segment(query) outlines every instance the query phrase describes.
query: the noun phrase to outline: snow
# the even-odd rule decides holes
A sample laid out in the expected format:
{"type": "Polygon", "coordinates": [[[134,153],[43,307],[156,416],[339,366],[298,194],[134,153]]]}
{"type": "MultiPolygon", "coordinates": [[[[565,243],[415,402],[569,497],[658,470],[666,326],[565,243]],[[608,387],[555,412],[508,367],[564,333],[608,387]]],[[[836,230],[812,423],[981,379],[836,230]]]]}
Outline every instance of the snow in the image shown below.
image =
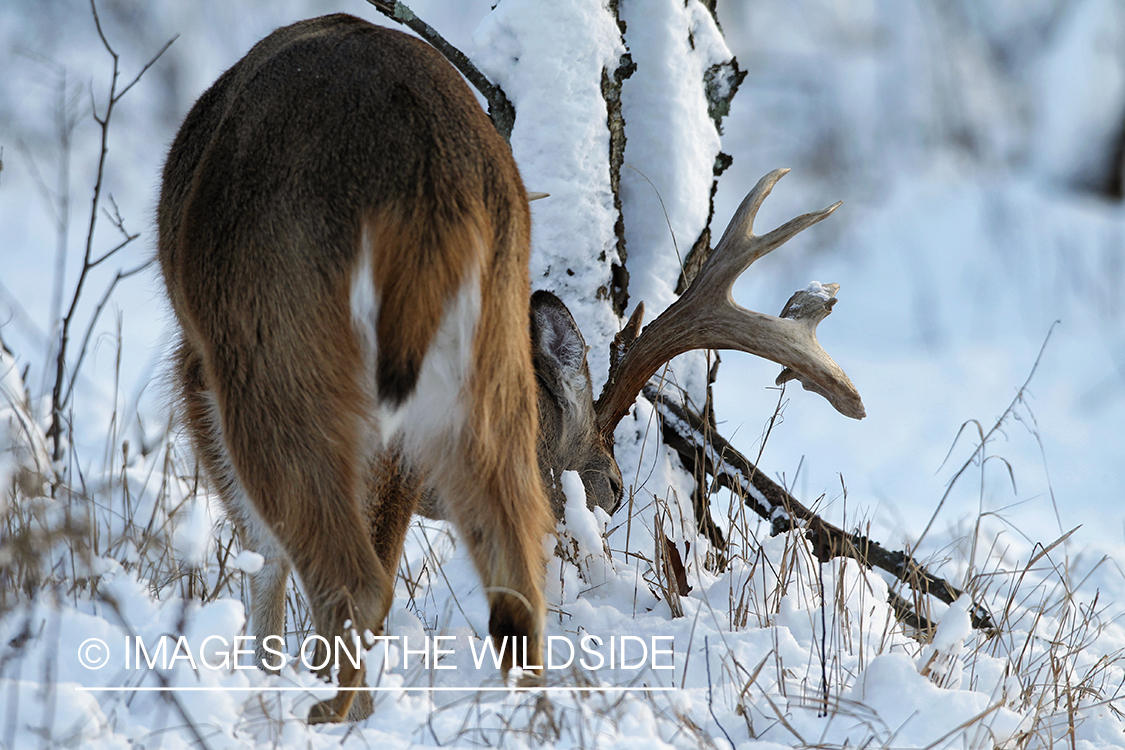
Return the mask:
{"type": "Polygon", "coordinates": [[[580,560],[600,553],[602,548],[602,540],[605,530],[605,523],[599,523],[595,520],[594,513],[587,510],[585,490],[578,472],[572,471],[564,471],[561,482],[566,500],[564,515],[564,527],[577,543],[580,560]]]}
{"type": "Polygon", "coordinates": [[[214,540],[210,532],[214,525],[215,521],[207,504],[197,499],[191,499],[186,503],[181,520],[175,528],[173,545],[178,558],[191,567],[201,565],[211,554],[214,540]]]}
{"type": "Polygon", "coordinates": [[[1035,82],[1039,93],[1035,115],[1037,122],[1033,159],[1045,178],[1084,187],[1105,179],[1106,165],[1097,161],[1096,154],[1114,151],[1114,139],[1119,136],[1121,119],[1125,116],[1125,9],[1111,0],[1083,3],[1068,9],[1060,20],[1053,46],[1040,63],[1035,82]]]}
{"type": "MultiPolygon", "coordinates": [[[[622,88],[621,102],[627,135],[621,178],[621,191],[630,274],[629,288],[631,308],[644,301],[647,323],[673,302],[681,265],[707,223],[714,162],[720,151],[720,137],[708,115],[704,91],[704,74],[710,66],[730,60],[730,53],[709,13],[698,2],[684,3],[673,0],[654,0],[643,3],[622,3],[621,16],[626,25],[625,37],[637,69],[622,88]]],[[[680,384],[697,400],[703,401],[707,360],[697,352],[677,358],[675,373],[680,384]]]]}
{"type": "Polygon", "coordinates": [[[38,681],[0,680],[0,705],[18,705],[25,713],[19,727],[22,731],[15,743],[7,746],[14,748],[34,748],[40,746],[38,737],[49,737],[59,744],[69,746],[89,746],[95,743],[104,748],[128,748],[130,744],[127,737],[116,737],[107,729],[108,723],[99,703],[92,694],[81,692],[81,685],[77,683],[57,683],[57,691],[67,695],[67,700],[58,700],[56,692],[44,696],[41,685],[38,681]]]}
{"type": "Polygon", "coordinates": [[[935,651],[958,655],[963,648],[964,642],[971,634],[972,628],[968,610],[972,604],[971,597],[963,596],[957,599],[949,608],[939,623],[931,644],[935,651]]]}
{"type": "Polygon", "coordinates": [[[922,649],[917,661],[920,673],[930,676],[931,681],[944,687],[959,688],[962,683],[962,666],[961,655],[965,648],[965,642],[972,634],[972,623],[969,611],[973,605],[971,597],[963,595],[950,605],[939,621],[931,643],[922,649]]]}
{"type": "Polygon", "coordinates": [[[532,203],[533,228],[532,287],[554,292],[570,308],[591,350],[588,358],[596,389],[608,370],[608,346],[619,325],[604,294],[597,293],[609,285],[611,264],[616,260],[613,199],[606,159],[609,151],[606,106],[600,90],[602,68],[615,68],[623,48],[612,17],[598,0],[563,0],[546,4],[530,0],[507,0],[486,17],[473,36],[475,64],[504,90],[518,112],[510,143],[527,190],[548,193],[551,197],[532,203]]]}
{"type": "Polygon", "coordinates": [[[720,147],[719,137],[703,106],[703,74],[710,65],[730,57],[706,11],[694,3],[661,0],[642,4],[625,3],[621,9],[637,70],[622,90],[622,107],[628,133],[622,179],[622,198],[626,213],[626,239],[631,271],[630,283],[631,301],[644,300],[648,316],[656,316],[673,301],[681,263],[706,224],[713,163],[720,147]],[[685,29],[692,29],[696,47],[692,50],[685,29]]]}
{"type": "Polygon", "coordinates": [[[243,572],[252,574],[258,572],[262,567],[264,563],[264,558],[259,554],[250,550],[244,549],[237,554],[231,562],[232,567],[243,572]]]}
{"type": "MultiPolygon", "coordinates": [[[[500,692],[505,677],[474,664],[488,629],[488,606],[467,551],[447,524],[419,522],[411,529],[385,634],[395,639],[367,656],[376,713],[355,727],[307,727],[309,706],[332,693],[295,659],[274,676],[222,656],[246,631],[247,595],[238,572],[260,569],[262,556],[238,549],[179,444],[161,441],[168,421],[161,367],[171,338],[156,271],[123,283],[103,317],[75,394],[74,496],[21,469],[49,465],[45,434],[56,226],[35,173],[55,190],[58,66],[65,66],[74,115],[66,285],[75,282],[97,136],[87,113],[90,87],[102,97],[109,67],[83,8],[18,0],[0,6],[0,43],[7,73],[0,87],[0,227],[0,334],[13,355],[0,351],[0,742],[2,747],[287,747],[485,745],[569,747],[825,746],[990,747],[1023,742],[1125,747],[1120,707],[1124,538],[1116,488],[1125,485],[1122,287],[1125,210],[1089,185],[1125,118],[1121,5],[1108,0],[924,3],[719,2],[725,42],[709,13],[693,0],[622,1],[625,41],[598,0],[417,2],[410,5],[503,86],[519,113],[511,143],[528,189],[552,193],[533,205],[532,285],[561,295],[585,333],[596,388],[606,372],[607,343],[619,324],[602,293],[616,254],[600,73],[628,49],[639,69],[622,89],[628,141],[622,178],[631,303],[646,302],[648,321],[671,302],[680,262],[704,226],[715,157],[721,148],[736,158],[716,193],[715,233],[761,175],[776,167],[794,168],[761,208],[757,233],[842,198],[842,209],[754,266],[734,291],[743,306],[775,314],[793,290],[840,282],[839,302],[817,335],[862,392],[869,417],[853,423],[813,393],[786,390],[781,417],[761,442],[777,402],[775,365],[724,352],[715,395],[720,432],[809,506],[896,549],[911,547],[954,584],[979,574],[988,608],[1004,621],[993,638],[971,629],[970,600],[920,602],[938,629],[922,644],[897,627],[886,595],[911,591],[846,559],[820,564],[800,535],[768,536],[769,524],[739,520],[740,501],[720,492],[711,504],[729,543],[724,558],[696,529],[690,501],[694,483],[659,439],[654,407],[642,399],[615,433],[628,510],[589,513],[578,477],[566,473],[567,518],[547,547],[548,636],[576,645],[596,636],[604,667],[548,670],[549,692],[500,692]],[[720,138],[702,103],[702,72],[734,51],[748,74],[720,138]],[[607,665],[622,636],[673,646],[669,670],[607,665]],[[18,589],[13,533],[26,530],[41,566],[33,592],[18,589]],[[123,661],[136,639],[186,657],[150,670],[123,661]],[[1052,330],[1027,392],[974,463],[975,440],[1015,398],[1052,330]],[[690,592],[680,594],[655,542],[658,530],[680,554],[690,592]],[[426,669],[417,648],[440,635],[451,652],[426,669]],[[667,692],[561,691],[573,685],[673,689],[667,692]],[[110,661],[94,670],[78,660],[98,653],[103,642],[110,661]]],[[[129,226],[145,235],[92,277],[78,320],[86,320],[111,274],[152,254],[152,209],[163,152],[191,100],[274,26],[335,9],[375,17],[366,6],[330,0],[124,4],[102,10],[108,34],[121,48],[126,80],[175,32],[183,36],[119,107],[106,182],[129,226]]],[[[294,654],[309,626],[298,586],[290,590],[288,653],[294,654]]],[[[705,359],[676,362],[671,377],[701,396],[705,359]]],[[[102,220],[95,256],[119,241],[102,220]]]]}
{"type": "Polygon", "coordinates": [[[925,747],[947,740],[950,727],[980,722],[978,728],[966,738],[970,746],[985,746],[1002,743],[1016,733],[1020,726],[1021,716],[1001,706],[993,705],[987,694],[964,691],[943,691],[918,674],[912,660],[905,655],[892,653],[877,656],[860,675],[847,698],[862,704],[876,714],[889,730],[887,740],[893,735],[895,745],[905,747],[925,747]]]}

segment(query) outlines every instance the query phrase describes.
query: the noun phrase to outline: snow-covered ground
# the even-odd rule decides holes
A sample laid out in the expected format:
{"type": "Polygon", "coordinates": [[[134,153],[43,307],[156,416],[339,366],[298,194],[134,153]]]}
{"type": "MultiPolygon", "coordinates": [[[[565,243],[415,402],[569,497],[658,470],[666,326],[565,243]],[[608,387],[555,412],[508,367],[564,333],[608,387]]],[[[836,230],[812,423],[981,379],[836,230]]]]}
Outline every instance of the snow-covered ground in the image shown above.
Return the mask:
{"type": "MultiPolygon", "coordinates": [[[[604,557],[596,517],[574,511],[566,560],[555,559],[549,572],[550,634],[578,646],[582,635],[626,637],[626,667],[642,641],[650,651],[674,642],[673,656],[649,654],[648,668],[549,669],[551,685],[671,688],[651,691],[537,694],[475,691],[501,683],[494,669],[474,667],[489,616],[470,562],[444,525],[412,530],[387,632],[417,646],[427,634],[455,636],[439,671],[394,647],[372,718],[356,728],[307,728],[302,719],[317,694],[308,670],[211,669],[246,624],[238,572],[255,560],[223,555],[231,532],[191,490],[189,461],[161,442],[168,420],[159,367],[171,334],[155,269],[121,283],[94,337],[75,396],[75,460],[98,520],[88,563],[65,532],[32,540],[63,584],[43,589],[33,603],[3,590],[0,624],[0,747],[210,747],[494,744],[572,747],[860,745],[990,747],[1007,739],[1035,746],[1074,740],[1077,747],[1125,746],[1114,685],[1119,685],[1125,532],[1115,489],[1125,484],[1125,313],[1118,300],[1125,274],[1125,209],[1097,192],[1125,123],[1125,12],[1115,0],[863,3],[718,0],[726,42],[749,74],[724,125],[721,147],[735,159],[719,183],[713,228],[720,231],[747,189],[776,166],[793,168],[762,207],[759,231],[843,199],[841,210],[750,269],[735,291],[741,304],[771,314],[811,279],[842,284],[838,304],[819,336],[862,393],[868,417],[856,423],[792,384],[758,463],[807,504],[897,550],[909,544],[957,585],[976,575],[994,614],[1007,613],[1000,636],[988,641],[967,629],[965,608],[931,603],[942,627],[925,648],[894,627],[884,579],[846,561],[818,566],[797,538],[773,538],[752,518],[717,567],[707,544],[674,518],[691,485],[653,438],[617,447],[626,479],[636,485],[638,510],[612,518],[604,557]],[[690,594],[675,596],[652,557],[658,513],[687,566],[690,594]],[[152,650],[162,635],[183,636],[193,657],[150,671],[122,661],[139,638],[152,650]],[[1019,401],[985,450],[989,458],[946,487],[1018,393],[1019,401]],[[93,637],[109,648],[109,668],[89,669],[77,657],[98,655],[93,637]],[[1043,556],[1039,547],[1082,527],[1043,556]]],[[[68,302],[87,226],[97,133],[88,113],[91,86],[102,107],[110,68],[84,3],[16,1],[0,5],[0,159],[0,336],[16,356],[1,358],[0,444],[25,444],[35,429],[8,422],[24,368],[35,417],[45,423],[50,322],[68,302]],[[54,291],[62,171],[69,172],[66,278],[54,291]],[[76,116],[68,166],[60,158],[59,122],[76,116]]],[[[613,244],[597,71],[619,53],[619,40],[596,0],[502,1],[421,0],[410,5],[503,85],[521,113],[511,142],[529,188],[553,193],[535,205],[534,284],[558,289],[584,328],[597,381],[616,322],[592,292],[609,274],[597,253],[613,244]],[[565,262],[574,275],[543,276],[565,262]]],[[[622,176],[633,305],[642,297],[653,314],[669,303],[678,261],[702,228],[716,138],[701,113],[699,73],[726,53],[710,17],[692,0],[621,1],[628,46],[640,68],[622,92],[630,139],[622,176]]],[[[153,250],[152,216],[163,153],[191,101],[258,39],[285,22],[338,9],[383,22],[362,2],[287,0],[283,2],[117,3],[102,16],[128,81],[169,37],[181,36],[115,111],[107,184],[129,229],[144,235],[93,275],[77,318],[86,322],[115,271],[145,262],[153,250]]],[[[777,401],[774,364],[725,352],[715,393],[721,432],[754,459],[777,401]]],[[[57,529],[66,503],[40,499],[24,485],[20,507],[0,510],[57,529]]],[[[35,460],[29,451],[0,455],[1,504],[16,467],[35,460]]],[[[103,215],[95,256],[120,241],[103,215]]],[[[676,376],[697,388],[702,370],[697,359],[676,376]]],[[[19,524],[0,527],[11,543],[19,524]]]]}

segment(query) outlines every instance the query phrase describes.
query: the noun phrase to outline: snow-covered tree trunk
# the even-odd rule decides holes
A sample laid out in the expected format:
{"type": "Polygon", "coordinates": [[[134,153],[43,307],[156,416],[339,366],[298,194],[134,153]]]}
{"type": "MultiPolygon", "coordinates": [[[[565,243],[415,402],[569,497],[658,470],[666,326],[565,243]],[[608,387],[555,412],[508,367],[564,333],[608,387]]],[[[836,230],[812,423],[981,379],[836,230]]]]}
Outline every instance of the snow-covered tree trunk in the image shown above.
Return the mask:
{"type": "Polygon", "coordinates": [[[591,373],[597,388],[608,371],[608,346],[621,323],[610,299],[614,264],[620,264],[615,226],[618,219],[609,168],[610,143],[606,103],[601,90],[602,71],[615,69],[624,50],[616,22],[601,0],[561,0],[547,4],[534,0],[505,0],[485,19],[474,35],[474,60],[488,76],[504,90],[518,112],[510,141],[527,189],[549,193],[550,198],[533,203],[533,244],[531,275],[533,288],[554,291],[570,308],[587,340],[591,373]]]}
{"type": "Polygon", "coordinates": [[[473,61],[508,95],[518,114],[510,140],[528,189],[550,193],[552,198],[534,204],[532,280],[535,287],[553,289],[573,310],[591,348],[591,368],[596,387],[607,371],[608,344],[628,311],[643,299],[652,317],[676,298],[685,257],[695,248],[708,246],[714,178],[728,160],[721,154],[718,122],[741,78],[711,12],[701,1],[568,0],[547,4],[533,0],[504,0],[487,16],[473,37],[473,61]]]}
{"type": "MultiPolygon", "coordinates": [[[[585,336],[594,391],[600,390],[609,371],[610,345],[628,313],[643,300],[652,319],[676,299],[685,257],[697,246],[696,258],[709,250],[713,184],[722,163],[717,116],[737,87],[737,69],[710,10],[698,1],[562,0],[548,4],[535,0],[502,0],[473,34],[472,61],[508,96],[517,114],[510,141],[528,190],[550,193],[550,198],[533,203],[533,249],[531,272],[533,288],[553,291],[568,305],[585,336]]],[[[626,420],[617,433],[617,455],[627,481],[647,476],[646,488],[634,487],[644,497],[689,498],[696,484],[684,473],[677,458],[660,441],[646,404],[635,420],[626,420]]],[[[696,351],[674,362],[674,377],[700,405],[707,399],[707,358],[696,351]]],[[[675,514],[689,523],[685,530],[667,524],[672,539],[694,534],[694,514],[687,506],[675,514]]]]}
{"type": "MultiPolygon", "coordinates": [[[[683,285],[685,259],[702,259],[709,249],[714,180],[729,160],[721,152],[719,122],[741,78],[710,9],[698,0],[568,0],[547,4],[533,0],[503,0],[483,22],[473,38],[472,60],[508,95],[518,113],[510,141],[528,189],[550,193],[551,198],[533,204],[532,286],[556,292],[570,308],[586,337],[595,390],[607,375],[609,346],[627,313],[643,300],[650,320],[675,300],[683,285]]],[[[695,352],[676,359],[673,376],[699,405],[706,401],[707,355],[695,352]]],[[[626,464],[638,429],[625,425],[617,437],[626,464]]],[[[667,461],[668,473],[655,486],[684,484],[667,461]]]]}

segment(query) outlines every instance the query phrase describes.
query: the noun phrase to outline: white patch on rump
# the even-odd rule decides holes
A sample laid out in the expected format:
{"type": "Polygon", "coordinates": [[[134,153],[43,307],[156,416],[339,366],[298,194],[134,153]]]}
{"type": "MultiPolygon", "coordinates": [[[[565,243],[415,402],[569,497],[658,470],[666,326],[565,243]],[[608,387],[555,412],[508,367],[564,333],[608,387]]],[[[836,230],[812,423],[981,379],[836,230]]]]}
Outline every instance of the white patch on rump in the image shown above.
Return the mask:
{"type": "MultiPolygon", "coordinates": [[[[365,396],[367,404],[376,404],[375,370],[377,347],[376,327],[379,305],[379,297],[374,284],[372,243],[368,228],[365,223],[362,230],[357,263],[352,272],[349,299],[352,323],[358,342],[363,365],[361,372],[357,374],[359,380],[358,384],[365,396]]],[[[373,408],[364,416],[359,437],[362,454],[382,442],[381,433],[373,408]],[[369,447],[364,451],[363,446],[369,447]]]]}
{"type": "MultiPolygon", "coordinates": [[[[365,365],[374,366],[376,348],[375,325],[378,316],[379,298],[374,285],[371,240],[366,223],[363,228],[360,243],[359,260],[351,276],[350,304],[353,326],[360,341],[361,350],[364,356],[365,365]]],[[[373,378],[367,382],[374,384],[373,378]]]]}
{"type": "Polygon", "coordinates": [[[468,382],[471,376],[475,334],[480,315],[481,298],[479,266],[474,264],[467,272],[460,288],[455,296],[446,302],[444,315],[424,358],[414,393],[397,409],[380,407],[380,422],[385,442],[401,436],[406,453],[417,456],[429,446],[432,451],[438,443],[457,434],[467,419],[468,382]]]}
{"type": "Polygon", "coordinates": [[[475,335],[481,307],[480,268],[475,263],[467,269],[461,287],[446,303],[443,317],[424,358],[414,392],[397,409],[379,403],[376,388],[376,355],[378,348],[376,326],[379,314],[379,297],[374,281],[371,239],[365,226],[361,240],[361,252],[352,276],[350,291],[350,306],[352,321],[363,357],[364,370],[360,375],[361,385],[373,406],[367,418],[372,447],[379,444],[384,450],[399,439],[407,453],[416,456],[428,446],[435,446],[458,433],[466,420],[467,385],[471,374],[475,335]]]}

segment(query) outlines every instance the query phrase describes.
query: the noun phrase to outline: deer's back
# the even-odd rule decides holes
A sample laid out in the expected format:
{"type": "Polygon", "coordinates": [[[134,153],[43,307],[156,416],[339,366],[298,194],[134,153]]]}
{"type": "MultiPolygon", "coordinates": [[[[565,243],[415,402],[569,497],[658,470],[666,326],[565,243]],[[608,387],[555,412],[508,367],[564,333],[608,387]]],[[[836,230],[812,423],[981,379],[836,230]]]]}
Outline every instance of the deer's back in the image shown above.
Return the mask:
{"type": "Polygon", "coordinates": [[[435,50],[414,38],[342,14],[315,19],[277,30],[222,76],[195,104],[170,150],[158,212],[160,260],[171,299],[189,342],[248,342],[264,334],[281,347],[302,345],[282,340],[301,333],[292,320],[313,311],[338,326],[354,315],[354,277],[366,251],[373,254],[363,272],[373,274],[380,357],[403,360],[379,363],[379,388],[395,402],[407,397],[447,303],[473,275],[522,266],[526,285],[527,208],[522,186],[511,154],[457,73],[435,50]]]}

